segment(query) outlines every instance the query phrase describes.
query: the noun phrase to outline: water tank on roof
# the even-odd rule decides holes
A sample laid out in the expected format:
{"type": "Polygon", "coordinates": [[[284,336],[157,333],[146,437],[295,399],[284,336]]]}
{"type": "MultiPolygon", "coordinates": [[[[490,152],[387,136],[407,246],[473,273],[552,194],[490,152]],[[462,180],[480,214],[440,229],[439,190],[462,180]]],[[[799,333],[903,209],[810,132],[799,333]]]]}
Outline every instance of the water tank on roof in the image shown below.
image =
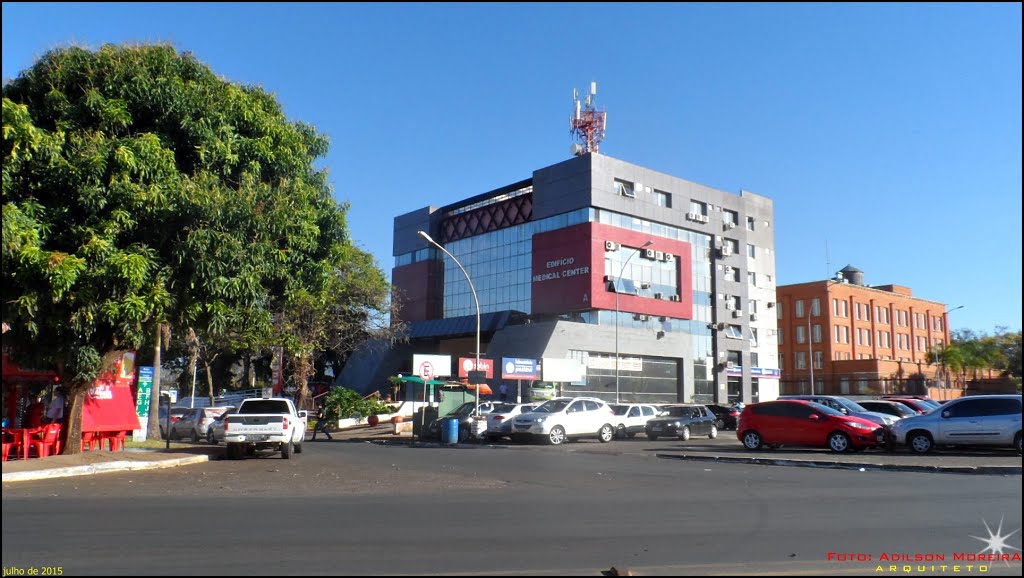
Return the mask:
{"type": "Polygon", "coordinates": [[[861,286],[865,286],[864,277],[864,273],[852,265],[848,265],[840,271],[843,278],[848,282],[855,285],[861,286]]]}

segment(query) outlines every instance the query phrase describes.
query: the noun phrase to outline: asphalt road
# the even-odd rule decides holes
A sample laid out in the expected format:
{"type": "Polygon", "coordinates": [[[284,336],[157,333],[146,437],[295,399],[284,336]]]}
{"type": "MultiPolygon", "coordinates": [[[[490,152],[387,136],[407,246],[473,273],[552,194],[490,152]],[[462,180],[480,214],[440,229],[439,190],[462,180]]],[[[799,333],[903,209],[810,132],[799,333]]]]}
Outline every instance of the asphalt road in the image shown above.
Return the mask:
{"type": "MultiPolygon", "coordinates": [[[[792,573],[896,574],[919,573],[980,573],[980,564],[953,560],[956,553],[979,553],[986,545],[972,536],[986,537],[1002,523],[1003,536],[1021,527],[1021,476],[974,476],[717,464],[658,459],[646,444],[581,442],[559,447],[418,448],[364,443],[306,442],[304,453],[286,461],[275,457],[207,463],[168,470],[48,480],[3,486],[2,553],[5,575],[33,568],[59,568],[62,575],[168,575],[558,574],[597,575],[613,566],[641,574],[792,573]],[[829,552],[853,555],[858,561],[829,561],[829,552]],[[879,560],[884,555],[910,556],[910,562],[879,560]],[[917,556],[946,559],[914,562],[917,556]]],[[[987,562],[988,574],[1021,575],[1021,565],[987,562]]],[[[1020,531],[1006,541],[1020,549],[1020,531]]]]}

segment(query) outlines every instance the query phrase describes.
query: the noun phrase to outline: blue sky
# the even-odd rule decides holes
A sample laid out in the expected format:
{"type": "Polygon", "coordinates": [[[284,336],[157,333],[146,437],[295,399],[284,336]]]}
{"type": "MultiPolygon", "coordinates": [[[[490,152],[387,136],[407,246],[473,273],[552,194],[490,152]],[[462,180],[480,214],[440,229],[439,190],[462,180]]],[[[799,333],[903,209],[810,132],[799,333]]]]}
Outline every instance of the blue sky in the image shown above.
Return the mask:
{"type": "Polygon", "coordinates": [[[778,284],[821,280],[850,263],[864,271],[867,283],[909,285],[919,297],[965,307],[950,314],[952,327],[991,332],[997,326],[1021,329],[1021,45],[1021,4],[748,5],[710,4],[487,4],[2,4],[2,76],[12,79],[48,49],[74,43],[95,48],[104,43],[164,41],[189,51],[229,81],[261,85],[278,96],[290,118],[311,123],[333,140],[327,159],[337,198],[351,203],[350,226],[354,238],[390,276],[393,216],[431,204],[442,205],[528,178],[534,170],[569,158],[571,91],[598,81],[598,102],[610,115],[604,154],[733,193],[746,189],[774,199],[778,284]]]}

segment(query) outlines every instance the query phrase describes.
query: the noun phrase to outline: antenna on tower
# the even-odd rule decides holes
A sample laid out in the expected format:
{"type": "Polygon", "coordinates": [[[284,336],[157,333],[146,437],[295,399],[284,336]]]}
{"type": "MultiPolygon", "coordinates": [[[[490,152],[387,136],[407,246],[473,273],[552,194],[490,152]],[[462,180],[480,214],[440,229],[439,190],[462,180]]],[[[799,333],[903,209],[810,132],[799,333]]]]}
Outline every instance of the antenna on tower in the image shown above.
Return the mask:
{"type": "Polygon", "coordinates": [[[596,82],[591,81],[589,92],[581,106],[578,92],[574,87],[573,94],[574,112],[570,119],[570,133],[577,142],[572,145],[570,149],[575,156],[581,156],[592,152],[597,154],[600,143],[604,138],[607,122],[607,111],[597,111],[595,105],[597,89],[596,82]]]}

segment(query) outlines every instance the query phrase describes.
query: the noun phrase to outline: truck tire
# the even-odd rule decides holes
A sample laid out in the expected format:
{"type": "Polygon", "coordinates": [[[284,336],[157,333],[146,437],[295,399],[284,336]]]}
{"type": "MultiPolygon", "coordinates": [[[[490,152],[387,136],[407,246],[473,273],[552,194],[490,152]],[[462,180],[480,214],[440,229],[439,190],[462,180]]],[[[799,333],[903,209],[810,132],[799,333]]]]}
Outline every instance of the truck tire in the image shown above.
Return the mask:
{"type": "Polygon", "coordinates": [[[302,454],[303,448],[302,443],[295,443],[294,446],[294,453],[298,454],[302,454]]]}
{"type": "Polygon", "coordinates": [[[290,439],[288,442],[281,444],[281,459],[290,459],[292,453],[293,445],[290,439]]]}
{"type": "Polygon", "coordinates": [[[240,444],[226,444],[226,455],[229,460],[238,460],[244,458],[244,450],[240,444]]]}

